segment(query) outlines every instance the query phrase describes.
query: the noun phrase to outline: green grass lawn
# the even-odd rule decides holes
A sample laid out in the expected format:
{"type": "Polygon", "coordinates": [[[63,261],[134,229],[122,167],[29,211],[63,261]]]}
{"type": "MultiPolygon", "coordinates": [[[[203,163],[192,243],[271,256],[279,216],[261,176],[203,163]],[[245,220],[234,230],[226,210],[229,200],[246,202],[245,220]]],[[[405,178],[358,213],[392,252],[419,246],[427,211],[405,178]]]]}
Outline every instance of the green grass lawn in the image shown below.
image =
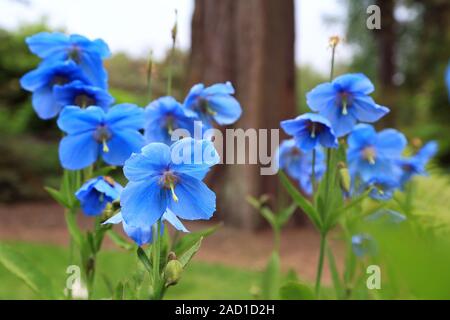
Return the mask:
{"type": "MultiPolygon", "coordinates": [[[[167,299],[249,299],[253,298],[250,292],[251,287],[259,283],[260,273],[253,271],[249,271],[217,264],[198,262],[194,260],[184,272],[181,280],[176,286],[170,287],[166,296],[167,299]]],[[[22,243],[8,243],[8,245],[34,262],[37,269],[52,279],[54,287],[63,290],[67,277],[66,270],[68,263],[68,250],[62,247],[50,245],[22,243]]],[[[98,272],[96,280],[96,298],[106,298],[110,297],[104,277],[108,277],[113,284],[127,277],[136,269],[136,260],[133,254],[129,252],[108,250],[100,253],[98,260],[98,272]]],[[[0,264],[0,299],[34,299],[39,298],[30,288],[19,279],[14,276],[0,264]]]]}

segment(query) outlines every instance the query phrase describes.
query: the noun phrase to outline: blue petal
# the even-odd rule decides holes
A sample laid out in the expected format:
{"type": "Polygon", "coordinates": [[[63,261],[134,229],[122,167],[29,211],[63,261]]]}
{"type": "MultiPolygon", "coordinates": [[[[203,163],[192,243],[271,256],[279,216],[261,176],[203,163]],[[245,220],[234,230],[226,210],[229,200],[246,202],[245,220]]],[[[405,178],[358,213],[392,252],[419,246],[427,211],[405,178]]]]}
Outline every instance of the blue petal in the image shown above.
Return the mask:
{"type": "Polygon", "coordinates": [[[88,131],[88,132],[77,134],[67,136],[62,139],[59,146],[59,156],[62,166],[66,169],[73,170],[77,170],[82,169],[90,165],[95,162],[98,156],[100,147],[98,143],[94,140],[92,131],[88,131]]]}
{"type": "Polygon", "coordinates": [[[163,216],[163,219],[166,220],[178,230],[184,232],[189,232],[183,224],[173,212],[169,209],[167,209],[163,216]]]}
{"type": "Polygon", "coordinates": [[[39,117],[40,118],[45,120],[50,119],[54,117],[59,113],[61,109],[61,105],[54,100],[53,92],[52,88],[48,87],[43,87],[33,92],[32,99],[32,104],[33,108],[39,117]]]}
{"type": "Polygon", "coordinates": [[[308,130],[304,130],[296,134],[294,138],[299,147],[302,151],[307,152],[315,148],[317,144],[318,140],[317,136],[313,138],[308,130]]]}
{"type": "Polygon", "coordinates": [[[107,203],[109,202],[108,199],[104,198],[100,193],[94,190],[86,195],[81,202],[81,206],[83,211],[85,215],[90,216],[96,216],[101,214],[105,208],[107,203]],[[102,201],[101,197],[103,197],[102,201]]]}
{"type": "Polygon", "coordinates": [[[83,51],[80,55],[80,62],[78,63],[80,67],[92,83],[94,85],[100,88],[105,89],[107,88],[108,75],[105,69],[104,70],[102,59],[98,56],[88,52],[83,51]]]}
{"type": "Polygon", "coordinates": [[[353,93],[359,93],[367,95],[374,91],[374,86],[370,80],[363,74],[359,73],[353,74],[346,74],[338,77],[333,80],[333,85],[338,89],[346,92],[353,93]]]}
{"type": "Polygon", "coordinates": [[[395,157],[400,157],[405,147],[406,147],[407,141],[404,135],[398,131],[394,129],[386,129],[378,133],[376,146],[378,154],[392,158],[395,157]]]}
{"type": "Polygon", "coordinates": [[[321,132],[319,136],[318,136],[320,143],[323,147],[332,148],[337,148],[338,146],[338,141],[336,137],[332,131],[332,129],[326,129],[322,132],[321,132]]]}
{"type": "Polygon", "coordinates": [[[337,93],[335,89],[331,83],[324,83],[317,86],[306,94],[307,103],[310,109],[314,111],[320,111],[327,108],[331,104],[335,104],[336,96],[337,98],[337,93]]]}
{"type": "Polygon", "coordinates": [[[391,111],[387,107],[381,106],[376,104],[371,97],[362,95],[355,95],[352,105],[349,109],[359,121],[366,122],[373,122],[377,121],[382,117],[391,111]]]}
{"type": "Polygon", "coordinates": [[[216,95],[208,98],[209,105],[213,111],[217,112],[213,117],[216,122],[220,125],[228,125],[233,123],[237,121],[240,117],[242,113],[241,107],[239,103],[235,98],[231,96],[220,95],[216,95]]]}
{"type": "Polygon", "coordinates": [[[329,120],[331,124],[336,137],[341,137],[351,132],[355,125],[357,121],[350,111],[348,114],[344,115],[339,107],[335,106],[333,101],[333,107],[329,106],[321,111],[321,114],[329,120]]]}
{"type": "Polygon", "coordinates": [[[30,37],[26,38],[26,42],[29,47],[31,52],[37,55],[41,58],[46,58],[59,52],[64,51],[70,44],[69,38],[65,34],[57,32],[52,33],[46,32],[42,32],[37,34],[30,37]]]}
{"type": "Polygon", "coordinates": [[[211,218],[216,208],[216,198],[215,193],[208,188],[203,182],[186,174],[179,174],[180,179],[175,188],[175,193],[179,199],[177,202],[170,198],[168,207],[178,216],[183,219],[190,220],[196,220],[200,219],[207,220],[211,218]]]}
{"type": "Polygon", "coordinates": [[[120,201],[124,220],[130,226],[142,228],[147,228],[157,222],[161,218],[167,207],[167,190],[163,188],[159,185],[159,175],[154,177],[136,182],[132,181],[128,183],[122,192],[120,201]]]}
{"type": "Polygon", "coordinates": [[[118,165],[123,165],[126,160],[130,158],[131,154],[134,153],[139,152],[144,145],[144,139],[142,135],[139,131],[127,129],[121,129],[119,130],[111,131],[112,134],[111,139],[105,142],[107,145],[109,150],[106,152],[102,149],[102,156],[106,163],[117,166],[118,165]]]}
{"type": "Polygon", "coordinates": [[[170,147],[170,151],[172,162],[170,168],[177,172],[180,172],[191,176],[201,180],[209,170],[209,168],[219,163],[220,162],[220,158],[212,142],[207,140],[198,140],[191,138],[183,138],[175,143],[170,147]]]}
{"type": "Polygon", "coordinates": [[[58,127],[63,131],[69,134],[73,134],[84,133],[87,131],[91,131],[91,135],[93,135],[93,131],[102,123],[105,116],[104,112],[101,108],[94,106],[89,107],[85,109],[82,109],[76,106],[66,106],[62,111],[57,121],[58,127]]]}
{"type": "Polygon", "coordinates": [[[307,119],[300,119],[300,117],[296,117],[298,118],[281,121],[280,124],[281,128],[286,132],[286,134],[294,136],[295,135],[300,131],[306,128],[307,123],[307,119]]]}
{"type": "Polygon", "coordinates": [[[123,219],[121,211],[103,223],[104,224],[117,224],[122,223],[125,233],[131,238],[140,246],[144,245],[144,244],[152,242],[152,230],[151,226],[141,227],[133,227],[127,224],[123,219]]]}
{"type": "Polygon", "coordinates": [[[374,145],[377,138],[377,134],[373,126],[366,124],[358,124],[354,129],[350,135],[349,134],[348,141],[349,149],[360,149],[364,147],[374,145]]]}
{"type": "Polygon", "coordinates": [[[235,91],[231,83],[232,82],[227,81],[226,83],[220,83],[214,84],[210,86],[203,90],[203,95],[207,96],[210,95],[218,95],[216,94],[225,95],[230,95],[235,93],[235,91]]]}
{"type": "Polygon", "coordinates": [[[114,130],[129,129],[139,130],[144,128],[144,110],[133,104],[127,103],[119,104],[114,106],[109,109],[106,115],[106,122],[110,128],[114,130]]]}
{"type": "Polygon", "coordinates": [[[51,79],[52,75],[49,71],[48,68],[41,68],[43,67],[36,69],[29,72],[24,75],[20,80],[21,87],[27,90],[32,92],[47,85],[48,83],[51,79]]]}
{"type": "Polygon", "coordinates": [[[128,180],[133,181],[139,181],[160,174],[169,164],[171,159],[169,146],[162,143],[152,143],[142,148],[142,153],[138,154],[134,154],[124,163],[124,173],[128,180]]]}
{"type": "Polygon", "coordinates": [[[123,189],[123,188],[119,183],[115,182],[114,181],[114,185],[112,185],[106,181],[103,177],[99,177],[101,178],[96,182],[94,187],[98,192],[102,193],[108,198],[109,202],[115,201],[115,200],[119,199],[120,194],[123,189]]]}

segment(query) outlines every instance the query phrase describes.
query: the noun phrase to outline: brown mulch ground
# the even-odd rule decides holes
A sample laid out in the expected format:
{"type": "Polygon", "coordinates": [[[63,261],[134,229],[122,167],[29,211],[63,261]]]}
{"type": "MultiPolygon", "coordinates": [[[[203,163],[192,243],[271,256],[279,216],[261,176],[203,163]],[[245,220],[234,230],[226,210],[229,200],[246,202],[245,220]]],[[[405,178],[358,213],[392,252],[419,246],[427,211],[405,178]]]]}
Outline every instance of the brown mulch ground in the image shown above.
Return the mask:
{"type": "MultiPolygon", "coordinates": [[[[68,245],[68,235],[66,231],[62,208],[56,204],[50,203],[25,203],[27,204],[5,205],[0,206],[0,240],[13,240],[68,245]]],[[[205,239],[199,252],[195,258],[199,261],[214,262],[251,269],[261,270],[265,265],[272,249],[272,234],[270,230],[264,230],[252,233],[232,228],[224,225],[213,235],[205,239]]],[[[304,279],[310,281],[314,279],[318,256],[319,242],[319,236],[311,226],[286,228],[283,232],[281,242],[281,255],[283,268],[287,270],[293,268],[304,279]]],[[[211,223],[194,222],[186,224],[190,230],[194,230],[202,228],[211,223]]],[[[80,224],[87,228],[92,220],[85,217],[80,217],[80,224]]],[[[338,252],[342,251],[339,243],[333,241],[332,246],[336,248],[338,252]]],[[[325,268],[324,279],[326,283],[330,282],[329,274],[325,268]]],[[[113,248],[112,242],[106,241],[106,247],[113,248]]]]}

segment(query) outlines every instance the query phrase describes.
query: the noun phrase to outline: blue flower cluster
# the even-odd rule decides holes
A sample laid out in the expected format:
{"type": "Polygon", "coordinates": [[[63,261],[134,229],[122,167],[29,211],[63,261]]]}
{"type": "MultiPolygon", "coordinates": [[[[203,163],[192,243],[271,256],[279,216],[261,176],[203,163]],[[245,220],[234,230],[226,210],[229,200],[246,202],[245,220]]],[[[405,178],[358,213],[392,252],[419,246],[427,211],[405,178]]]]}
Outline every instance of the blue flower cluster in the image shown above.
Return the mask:
{"type": "Polygon", "coordinates": [[[129,181],[125,188],[109,177],[101,176],[88,180],[75,194],[85,214],[91,216],[100,216],[108,204],[115,201],[120,202],[121,211],[104,223],[122,223],[125,231],[139,246],[152,241],[152,226],[159,221],[167,221],[179,230],[187,232],[179,218],[188,220],[209,219],[216,210],[216,196],[202,181],[209,169],[220,161],[212,142],[186,137],[173,144],[178,137],[172,135],[176,129],[186,130],[184,136],[193,135],[195,126],[198,122],[201,128],[211,128],[213,124],[226,125],[236,122],[242,113],[241,104],[233,97],[234,89],[230,82],[215,84],[209,87],[199,84],[193,86],[182,105],[172,97],[162,97],[152,102],[144,109],[132,104],[126,103],[111,106],[114,100],[108,92],[108,77],[102,61],[111,55],[106,43],[99,39],[93,41],[79,35],[69,35],[43,32],[26,39],[29,49],[43,60],[39,66],[22,77],[21,86],[32,93],[32,105],[38,116],[44,120],[58,116],[57,125],[65,134],[60,143],[59,156],[63,168],[70,170],[81,170],[102,161],[109,165],[124,166],[124,174],[129,181]]]}
{"type": "Polygon", "coordinates": [[[230,82],[215,84],[206,88],[202,83],[193,86],[182,105],[172,97],[162,97],[152,102],[144,109],[129,103],[112,106],[114,99],[108,92],[108,75],[103,66],[103,60],[111,55],[107,45],[102,39],[90,40],[82,36],[42,32],[26,39],[29,49],[43,60],[38,67],[24,75],[20,81],[23,88],[32,92],[32,106],[41,119],[50,119],[58,116],[57,125],[65,134],[59,145],[59,157],[63,168],[70,170],[81,170],[97,163],[99,159],[109,165],[124,166],[124,173],[129,182],[124,188],[110,177],[100,176],[86,181],[75,195],[80,202],[84,213],[89,216],[100,216],[108,204],[117,201],[121,206],[121,211],[104,223],[122,223],[125,232],[140,246],[152,241],[152,226],[158,221],[167,221],[179,230],[187,232],[179,218],[188,220],[209,219],[216,209],[216,196],[202,181],[209,169],[220,161],[212,141],[198,140],[187,137],[173,143],[180,136],[173,137],[174,130],[184,129],[183,137],[193,135],[195,124],[199,124],[200,128],[211,128],[214,122],[220,125],[232,124],[238,120],[242,112],[239,102],[233,97],[234,89],[230,82]]]}
{"type": "MultiPolygon", "coordinates": [[[[376,103],[370,95],[374,90],[374,86],[364,74],[346,74],[336,78],[331,82],[320,84],[308,93],[306,97],[308,106],[317,113],[308,113],[301,115],[294,119],[282,121],[281,128],[295,139],[282,142],[279,151],[279,167],[286,170],[289,175],[300,182],[300,186],[307,194],[311,194],[310,182],[312,173],[311,150],[322,150],[319,148],[337,148],[339,144],[337,139],[348,134],[347,142],[348,146],[347,155],[348,165],[352,180],[353,189],[356,193],[371,187],[370,196],[375,199],[380,200],[390,199],[396,189],[401,188],[415,175],[425,175],[425,165],[437,151],[437,144],[433,142],[428,143],[414,156],[407,158],[401,156],[408,142],[402,133],[393,129],[386,129],[378,133],[370,123],[375,122],[388,113],[389,109],[376,103]]],[[[316,151],[318,155],[316,161],[316,178],[320,180],[324,168],[322,152],[316,151]]]]}

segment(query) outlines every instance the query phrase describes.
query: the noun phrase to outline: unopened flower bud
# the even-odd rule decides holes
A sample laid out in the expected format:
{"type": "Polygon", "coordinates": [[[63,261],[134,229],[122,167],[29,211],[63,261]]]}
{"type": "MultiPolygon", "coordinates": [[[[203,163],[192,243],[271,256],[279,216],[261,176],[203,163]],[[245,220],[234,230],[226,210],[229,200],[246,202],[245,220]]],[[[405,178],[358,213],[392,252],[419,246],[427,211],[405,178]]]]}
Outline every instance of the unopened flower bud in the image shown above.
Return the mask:
{"type": "Polygon", "coordinates": [[[174,285],[178,282],[181,277],[183,271],[183,267],[179,260],[170,260],[167,264],[164,272],[165,284],[168,288],[168,286],[174,285]]]}
{"type": "Polygon", "coordinates": [[[331,48],[335,48],[339,43],[340,41],[340,37],[336,35],[335,36],[331,36],[329,39],[329,44],[331,48]]]}
{"type": "Polygon", "coordinates": [[[346,166],[343,162],[339,162],[338,165],[338,166],[340,181],[341,188],[346,192],[350,192],[351,184],[351,179],[348,168],[346,166]]]}

